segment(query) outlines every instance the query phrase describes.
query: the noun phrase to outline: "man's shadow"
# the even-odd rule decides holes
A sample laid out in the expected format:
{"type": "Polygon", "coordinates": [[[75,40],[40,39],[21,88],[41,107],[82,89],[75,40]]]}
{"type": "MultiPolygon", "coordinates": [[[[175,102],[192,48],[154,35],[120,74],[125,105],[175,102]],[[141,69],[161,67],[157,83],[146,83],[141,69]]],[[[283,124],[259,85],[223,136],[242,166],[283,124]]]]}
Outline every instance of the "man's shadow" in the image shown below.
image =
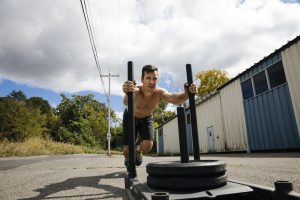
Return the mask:
{"type": "Polygon", "coordinates": [[[112,198],[110,199],[119,198],[123,198],[126,193],[124,189],[122,188],[116,187],[109,185],[98,183],[102,179],[112,179],[116,178],[120,179],[125,177],[125,173],[123,172],[117,172],[113,173],[100,176],[78,177],[68,179],[62,182],[47,185],[43,188],[40,188],[33,191],[35,191],[41,193],[36,197],[20,199],[21,200],[27,200],[50,199],[54,199],[82,197],[84,199],[103,199],[112,198]],[[63,191],[71,190],[76,188],[77,187],[88,187],[100,189],[101,189],[107,192],[96,194],[87,194],[77,195],[53,197],[47,197],[47,196],[63,191]],[[97,196],[97,197],[93,197],[93,196],[97,196]]]}

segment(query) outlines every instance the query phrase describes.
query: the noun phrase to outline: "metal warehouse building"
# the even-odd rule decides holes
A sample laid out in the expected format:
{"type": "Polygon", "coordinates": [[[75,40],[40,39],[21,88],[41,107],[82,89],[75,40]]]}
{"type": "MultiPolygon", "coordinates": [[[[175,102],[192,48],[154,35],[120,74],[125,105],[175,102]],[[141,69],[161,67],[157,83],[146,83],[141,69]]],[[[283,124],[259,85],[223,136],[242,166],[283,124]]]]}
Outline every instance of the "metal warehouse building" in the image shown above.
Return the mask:
{"type": "MultiPolygon", "coordinates": [[[[196,108],[200,149],[200,153],[215,152],[246,151],[250,152],[257,151],[275,150],[300,149],[300,72],[300,35],[237,76],[197,103],[196,108]]],[[[174,118],[157,128],[157,151],[159,155],[179,153],[179,141],[177,121],[177,117],[174,118]]],[[[192,153],[192,141],[189,109],[187,109],[187,128],[189,152],[192,153]]]]}

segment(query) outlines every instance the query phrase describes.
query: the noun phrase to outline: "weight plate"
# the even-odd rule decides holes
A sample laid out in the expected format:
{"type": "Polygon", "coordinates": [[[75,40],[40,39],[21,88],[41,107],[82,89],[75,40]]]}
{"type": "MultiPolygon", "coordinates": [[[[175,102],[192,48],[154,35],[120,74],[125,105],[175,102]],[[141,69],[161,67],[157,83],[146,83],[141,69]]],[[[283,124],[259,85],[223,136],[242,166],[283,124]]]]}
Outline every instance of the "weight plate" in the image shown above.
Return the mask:
{"type": "Polygon", "coordinates": [[[152,176],[164,176],[162,177],[169,176],[178,177],[185,176],[183,177],[190,176],[208,176],[218,174],[220,175],[225,174],[226,170],[226,164],[224,161],[212,160],[202,160],[198,161],[191,161],[187,163],[182,163],[179,161],[174,161],[156,162],[147,164],[146,169],[147,173],[152,176]]]}
{"type": "Polygon", "coordinates": [[[161,177],[163,176],[157,177],[149,175],[147,177],[147,184],[151,187],[160,188],[158,189],[177,190],[205,190],[217,188],[226,185],[228,179],[227,174],[225,174],[221,176],[201,177],[161,177]]]}

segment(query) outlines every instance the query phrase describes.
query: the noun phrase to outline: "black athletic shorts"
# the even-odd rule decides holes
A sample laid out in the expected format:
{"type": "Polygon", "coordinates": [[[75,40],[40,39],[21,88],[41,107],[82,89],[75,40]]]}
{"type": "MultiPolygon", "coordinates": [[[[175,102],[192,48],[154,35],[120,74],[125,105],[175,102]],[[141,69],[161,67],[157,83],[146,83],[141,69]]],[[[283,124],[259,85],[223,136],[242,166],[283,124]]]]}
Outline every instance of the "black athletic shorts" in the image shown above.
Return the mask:
{"type": "MultiPolygon", "coordinates": [[[[153,116],[151,115],[144,118],[135,118],[135,137],[137,140],[137,134],[138,132],[141,139],[142,140],[149,140],[153,141],[153,116]]],[[[128,140],[128,112],[126,108],[123,115],[123,143],[124,145],[128,145],[129,141],[128,140]]]]}

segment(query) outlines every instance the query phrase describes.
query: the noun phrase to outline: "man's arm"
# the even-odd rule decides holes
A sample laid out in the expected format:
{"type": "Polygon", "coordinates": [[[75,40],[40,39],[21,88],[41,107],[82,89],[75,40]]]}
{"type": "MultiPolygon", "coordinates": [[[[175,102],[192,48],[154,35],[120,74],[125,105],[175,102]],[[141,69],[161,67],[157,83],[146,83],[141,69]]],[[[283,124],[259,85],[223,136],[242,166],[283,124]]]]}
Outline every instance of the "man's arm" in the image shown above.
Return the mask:
{"type": "Polygon", "coordinates": [[[128,95],[126,93],[123,100],[123,104],[126,106],[128,106],[128,95]]]}
{"type": "Polygon", "coordinates": [[[163,89],[162,88],[161,99],[167,101],[169,103],[176,104],[180,104],[187,100],[188,98],[188,93],[169,93],[167,90],[163,89]]]}
{"type": "Polygon", "coordinates": [[[185,92],[181,93],[170,93],[166,90],[165,89],[161,89],[161,98],[169,103],[176,104],[180,104],[186,101],[189,97],[189,92],[194,93],[196,93],[197,89],[196,90],[196,85],[193,83],[188,87],[186,83],[184,87],[185,92]]]}

